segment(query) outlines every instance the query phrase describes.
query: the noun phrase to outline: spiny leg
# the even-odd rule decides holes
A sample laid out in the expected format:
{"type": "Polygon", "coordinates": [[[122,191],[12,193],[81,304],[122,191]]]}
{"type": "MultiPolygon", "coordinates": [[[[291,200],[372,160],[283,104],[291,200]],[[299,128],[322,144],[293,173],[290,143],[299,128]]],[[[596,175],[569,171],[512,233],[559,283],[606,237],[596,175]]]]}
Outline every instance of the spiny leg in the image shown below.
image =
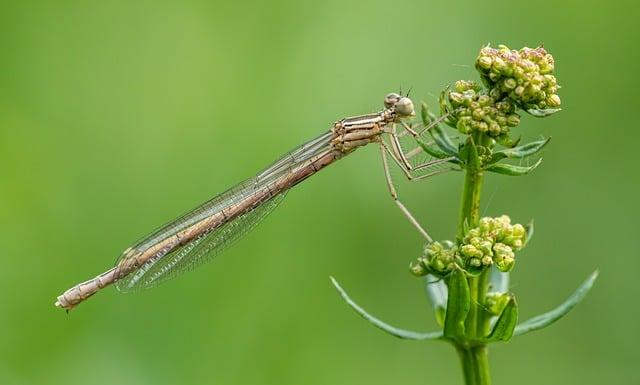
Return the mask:
{"type": "Polygon", "coordinates": [[[386,180],[389,190],[390,194],[395,202],[403,213],[408,219],[427,240],[429,242],[433,242],[432,238],[428,234],[415,218],[398,198],[398,195],[392,180],[388,162],[387,153],[388,149],[385,143],[381,141],[381,145],[380,146],[383,165],[386,180]]]}
{"type": "Polygon", "coordinates": [[[402,170],[406,178],[410,181],[416,181],[424,179],[444,172],[452,170],[454,168],[446,168],[421,175],[413,175],[412,172],[439,164],[446,163],[452,160],[453,158],[438,159],[429,161],[419,164],[415,167],[407,168],[400,159],[397,158],[393,152],[385,142],[381,140],[381,145],[385,153],[389,155],[394,161],[398,167],[402,170]]]}
{"type": "Polygon", "coordinates": [[[448,118],[450,114],[446,114],[441,116],[437,118],[433,117],[433,120],[423,127],[419,132],[413,129],[413,124],[408,124],[404,121],[400,121],[400,122],[406,130],[401,132],[397,135],[400,137],[410,134],[414,137],[418,137],[427,131],[436,126],[440,123],[448,118]]]}
{"type": "Polygon", "coordinates": [[[411,174],[411,171],[415,171],[432,166],[436,164],[445,163],[453,159],[453,157],[449,158],[432,160],[421,163],[414,166],[410,164],[408,160],[425,151],[419,146],[407,152],[404,151],[400,143],[399,138],[405,133],[410,131],[416,140],[420,135],[414,131],[405,123],[401,121],[401,123],[406,130],[398,134],[395,128],[395,124],[391,125],[390,130],[385,131],[390,137],[391,151],[389,153],[402,169],[409,180],[419,180],[425,177],[440,173],[441,171],[417,177],[411,174]]]}
{"type": "Polygon", "coordinates": [[[415,166],[411,166],[408,160],[420,153],[424,151],[421,146],[422,145],[431,145],[435,142],[420,143],[421,141],[420,137],[425,132],[438,125],[450,115],[448,113],[437,118],[432,117],[433,120],[419,131],[415,130],[412,123],[407,123],[401,120],[399,122],[404,129],[398,133],[396,129],[396,123],[392,123],[389,130],[385,130],[391,137],[390,141],[397,158],[401,160],[405,167],[410,170],[428,166],[428,162],[415,166]],[[414,148],[406,153],[402,148],[399,139],[409,133],[415,140],[421,144],[420,146],[414,148]]]}
{"type": "Polygon", "coordinates": [[[410,171],[412,168],[411,164],[409,163],[400,143],[398,135],[396,131],[396,126],[394,122],[389,129],[388,133],[390,136],[391,149],[392,149],[394,154],[394,158],[400,160],[403,166],[402,167],[410,171]]]}

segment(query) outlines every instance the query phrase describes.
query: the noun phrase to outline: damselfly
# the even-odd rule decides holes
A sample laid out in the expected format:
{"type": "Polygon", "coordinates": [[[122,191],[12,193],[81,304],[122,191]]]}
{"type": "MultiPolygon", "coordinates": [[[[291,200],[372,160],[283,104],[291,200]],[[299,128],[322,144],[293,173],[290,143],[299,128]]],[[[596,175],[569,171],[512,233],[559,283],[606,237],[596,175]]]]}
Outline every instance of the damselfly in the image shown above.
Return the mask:
{"type": "MultiPolygon", "coordinates": [[[[424,161],[419,164],[413,164],[409,161],[420,149],[404,152],[399,139],[407,134],[417,137],[422,133],[405,121],[415,115],[413,102],[407,97],[392,92],[384,98],[385,108],[380,112],[347,118],[337,121],[329,131],[295,149],[255,176],[239,184],[157,230],[124,251],[114,267],[92,279],[77,285],[57,297],[56,306],[69,310],[108,285],[113,284],[122,292],[149,287],[189,270],[211,258],[252,229],[279,204],[289,189],[337,160],[370,143],[377,143],[380,147],[385,175],[391,196],[404,214],[425,238],[431,242],[429,235],[399,200],[391,178],[388,161],[389,155],[409,179],[415,180],[424,178],[443,171],[438,167],[452,160],[447,158],[424,161]],[[383,136],[388,136],[388,145],[383,136]],[[398,134],[397,127],[403,131],[398,134]]],[[[430,127],[422,127],[423,132],[430,127]]]]}

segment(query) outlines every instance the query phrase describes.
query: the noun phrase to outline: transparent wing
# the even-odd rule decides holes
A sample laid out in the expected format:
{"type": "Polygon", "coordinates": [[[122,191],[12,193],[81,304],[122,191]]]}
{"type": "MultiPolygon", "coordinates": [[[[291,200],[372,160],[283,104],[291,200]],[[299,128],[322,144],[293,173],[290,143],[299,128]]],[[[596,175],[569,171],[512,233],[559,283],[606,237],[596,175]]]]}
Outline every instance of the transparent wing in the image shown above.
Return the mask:
{"type": "Polygon", "coordinates": [[[287,192],[277,195],[258,207],[211,231],[180,247],[175,248],[165,255],[152,258],[134,272],[116,282],[117,289],[122,292],[126,292],[149,288],[189,271],[210,260],[229,246],[242,237],[260,223],[268,214],[272,212],[283,199],[287,192]]]}
{"type": "Polygon", "coordinates": [[[320,136],[296,148],[253,177],[224,192],[184,215],[160,228],[138,242],[124,253],[117,261],[116,266],[126,265],[139,255],[153,249],[154,254],[134,269],[118,279],[115,284],[118,289],[124,292],[149,287],[190,270],[213,257],[234,241],[240,238],[254,227],[280,203],[287,191],[278,191],[275,186],[276,182],[287,176],[297,167],[318,155],[330,150],[331,131],[320,136]],[[244,212],[217,227],[212,228],[187,242],[173,241],[178,234],[229,209],[248,201],[253,202],[244,212]],[[276,191],[266,199],[254,200],[266,191],[276,191]]]}

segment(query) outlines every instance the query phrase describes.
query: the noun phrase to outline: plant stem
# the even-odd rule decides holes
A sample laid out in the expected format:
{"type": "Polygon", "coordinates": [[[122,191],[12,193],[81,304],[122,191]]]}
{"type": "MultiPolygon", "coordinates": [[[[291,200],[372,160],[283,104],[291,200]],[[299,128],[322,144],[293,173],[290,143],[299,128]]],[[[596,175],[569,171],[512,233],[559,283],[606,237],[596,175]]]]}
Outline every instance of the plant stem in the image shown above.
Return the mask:
{"type": "Polygon", "coordinates": [[[469,227],[474,227],[478,226],[480,215],[480,200],[483,177],[483,171],[470,165],[465,170],[465,175],[460,214],[460,218],[457,235],[460,240],[464,237],[465,225],[469,227]]]}
{"type": "Polygon", "coordinates": [[[466,385],[491,385],[488,357],[488,350],[486,345],[482,345],[480,346],[468,347],[456,346],[460,358],[466,385]]]}
{"type": "MultiPolygon", "coordinates": [[[[480,218],[480,203],[483,175],[475,148],[470,154],[465,171],[465,175],[457,237],[459,241],[464,237],[466,228],[478,227],[480,218]]],[[[486,296],[488,281],[488,268],[477,277],[469,276],[467,279],[470,291],[470,307],[465,323],[465,333],[468,341],[473,341],[486,335],[488,324],[482,307],[486,296]]],[[[461,359],[466,385],[489,385],[491,381],[486,345],[476,345],[466,346],[458,345],[457,349],[461,359]]],[[[482,143],[483,138],[479,135],[474,135],[471,141],[468,141],[466,145],[474,146],[478,143],[482,143]]]]}

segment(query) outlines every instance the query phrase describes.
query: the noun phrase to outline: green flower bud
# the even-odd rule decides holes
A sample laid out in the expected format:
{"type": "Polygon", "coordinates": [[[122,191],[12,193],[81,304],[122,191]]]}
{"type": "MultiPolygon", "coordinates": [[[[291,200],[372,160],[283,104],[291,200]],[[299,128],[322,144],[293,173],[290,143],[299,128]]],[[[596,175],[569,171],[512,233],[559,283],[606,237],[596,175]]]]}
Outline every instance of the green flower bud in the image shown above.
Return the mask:
{"type": "Polygon", "coordinates": [[[555,76],[551,75],[544,75],[544,78],[543,83],[550,87],[552,86],[556,86],[557,84],[555,76]]]}
{"type": "Polygon", "coordinates": [[[513,224],[513,231],[512,233],[514,237],[523,238],[524,238],[526,234],[526,230],[523,225],[519,224],[515,224],[514,226],[513,224]]]}
{"type": "Polygon", "coordinates": [[[520,118],[519,115],[515,114],[510,114],[512,115],[507,116],[507,126],[514,127],[518,126],[520,122],[520,118]]]}
{"type": "Polygon", "coordinates": [[[502,83],[502,87],[504,91],[508,91],[512,90],[516,88],[517,84],[516,80],[512,78],[505,78],[502,83]]]}
{"type": "Polygon", "coordinates": [[[526,89],[527,94],[532,97],[537,98],[538,98],[538,96],[541,91],[541,87],[538,85],[531,83],[529,83],[529,85],[526,89]]]}
{"type": "Polygon", "coordinates": [[[502,130],[500,126],[497,122],[491,122],[489,125],[489,134],[492,136],[497,136],[501,134],[502,132],[502,130]]]}
{"type": "Polygon", "coordinates": [[[484,107],[486,106],[490,106],[493,102],[492,98],[490,96],[486,95],[480,95],[478,98],[478,102],[480,106],[484,107]]]}
{"type": "Polygon", "coordinates": [[[463,102],[463,96],[461,93],[455,92],[451,92],[449,95],[449,99],[454,106],[457,105],[461,105],[463,102]]]}
{"type": "Polygon", "coordinates": [[[487,70],[491,68],[493,61],[493,59],[489,56],[479,56],[476,62],[477,66],[480,68],[487,70]]]}
{"type": "Polygon", "coordinates": [[[460,80],[455,83],[454,88],[455,88],[457,92],[463,93],[467,91],[471,91],[475,92],[480,91],[480,87],[476,82],[469,80],[460,80]]]}
{"type": "Polygon", "coordinates": [[[481,258],[483,255],[482,251],[470,244],[466,244],[468,245],[463,245],[460,250],[463,255],[467,257],[472,257],[481,258]]]}
{"type": "Polygon", "coordinates": [[[492,226],[492,218],[486,217],[484,217],[479,220],[479,225],[478,227],[480,232],[485,233],[491,230],[492,226]]]}
{"type": "Polygon", "coordinates": [[[461,118],[460,119],[456,125],[456,127],[461,133],[465,134],[469,134],[472,130],[472,119],[466,116],[461,118]]]}
{"type": "Polygon", "coordinates": [[[418,263],[414,264],[410,264],[410,272],[414,275],[419,276],[423,276],[427,274],[428,272],[427,268],[423,265],[422,261],[419,259],[418,263]]]}
{"type": "Polygon", "coordinates": [[[483,119],[485,115],[484,111],[480,108],[477,108],[472,111],[472,117],[474,120],[478,120],[478,121],[483,119]]]}
{"type": "Polygon", "coordinates": [[[507,66],[505,62],[502,58],[498,56],[493,59],[493,63],[491,69],[491,71],[497,74],[501,74],[499,73],[504,70],[507,66]]]}
{"type": "Polygon", "coordinates": [[[513,252],[511,248],[511,247],[502,243],[497,243],[493,246],[493,250],[495,254],[496,259],[506,258],[509,257],[513,257],[513,252]]]}
{"type": "Polygon", "coordinates": [[[508,246],[504,244],[500,243],[496,243],[493,248],[494,254],[494,260],[497,266],[500,271],[509,271],[513,266],[515,262],[513,250],[508,246]]]}
{"type": "Polygon", "coordinates": [[[501,216],[496,218],[496,220],[504,226],[509,225],[511,222],[511,220],[509,216],[505,215],[501,215],[501,216]]]}
{"type": "Polygon", "coordinates": [[[478,258],[473,258],[469,259],[469,265],[473,267],[478,267],[482,266],[482,261],[478,258]]]}
{"type": "Polygon", "coordinates": [[[499,270],[503,272],[507,272],[511,270],[515,264],[515,260],[512,258],[506,259],[506,258],[499,262],[496,262],[496,266],[499,270]]]}
{"type": "Polygon", "coordinates": [[[553,94],[546,99],[546,102],[549,107],[556,108],[560,106],[561,105],[561,101],[559,96],[557,94],[553,94]]]}
{"type": "Polygon", "coordinates": [[[482,235],[481,228],[472,228],[467,232],[467,236],[469,239],[479,237],[482,235]]]}
{"type": "Polygon", "coordinates": [[[488,255],[491,256],[492,254],[492,248],[493,244],[491,241],[487,240],[482,240],[477,247],[484,255],[488,255]]]}
{"type": "Polygon", "coordinates": [[[552,60],[547,60],[539,62],[538,64],[540,73],[543,74],[549,74],[553,72],[554,70],[554,66],[553,57],[550,55],[546,55],[552,60]]]}
{"type": "Polygon", "coordinates": [[[518,250],[522,248],[524,244],[522,240],[518,239],[517,239],[513,241],[511,245],[514,250],[518,250]]]}

